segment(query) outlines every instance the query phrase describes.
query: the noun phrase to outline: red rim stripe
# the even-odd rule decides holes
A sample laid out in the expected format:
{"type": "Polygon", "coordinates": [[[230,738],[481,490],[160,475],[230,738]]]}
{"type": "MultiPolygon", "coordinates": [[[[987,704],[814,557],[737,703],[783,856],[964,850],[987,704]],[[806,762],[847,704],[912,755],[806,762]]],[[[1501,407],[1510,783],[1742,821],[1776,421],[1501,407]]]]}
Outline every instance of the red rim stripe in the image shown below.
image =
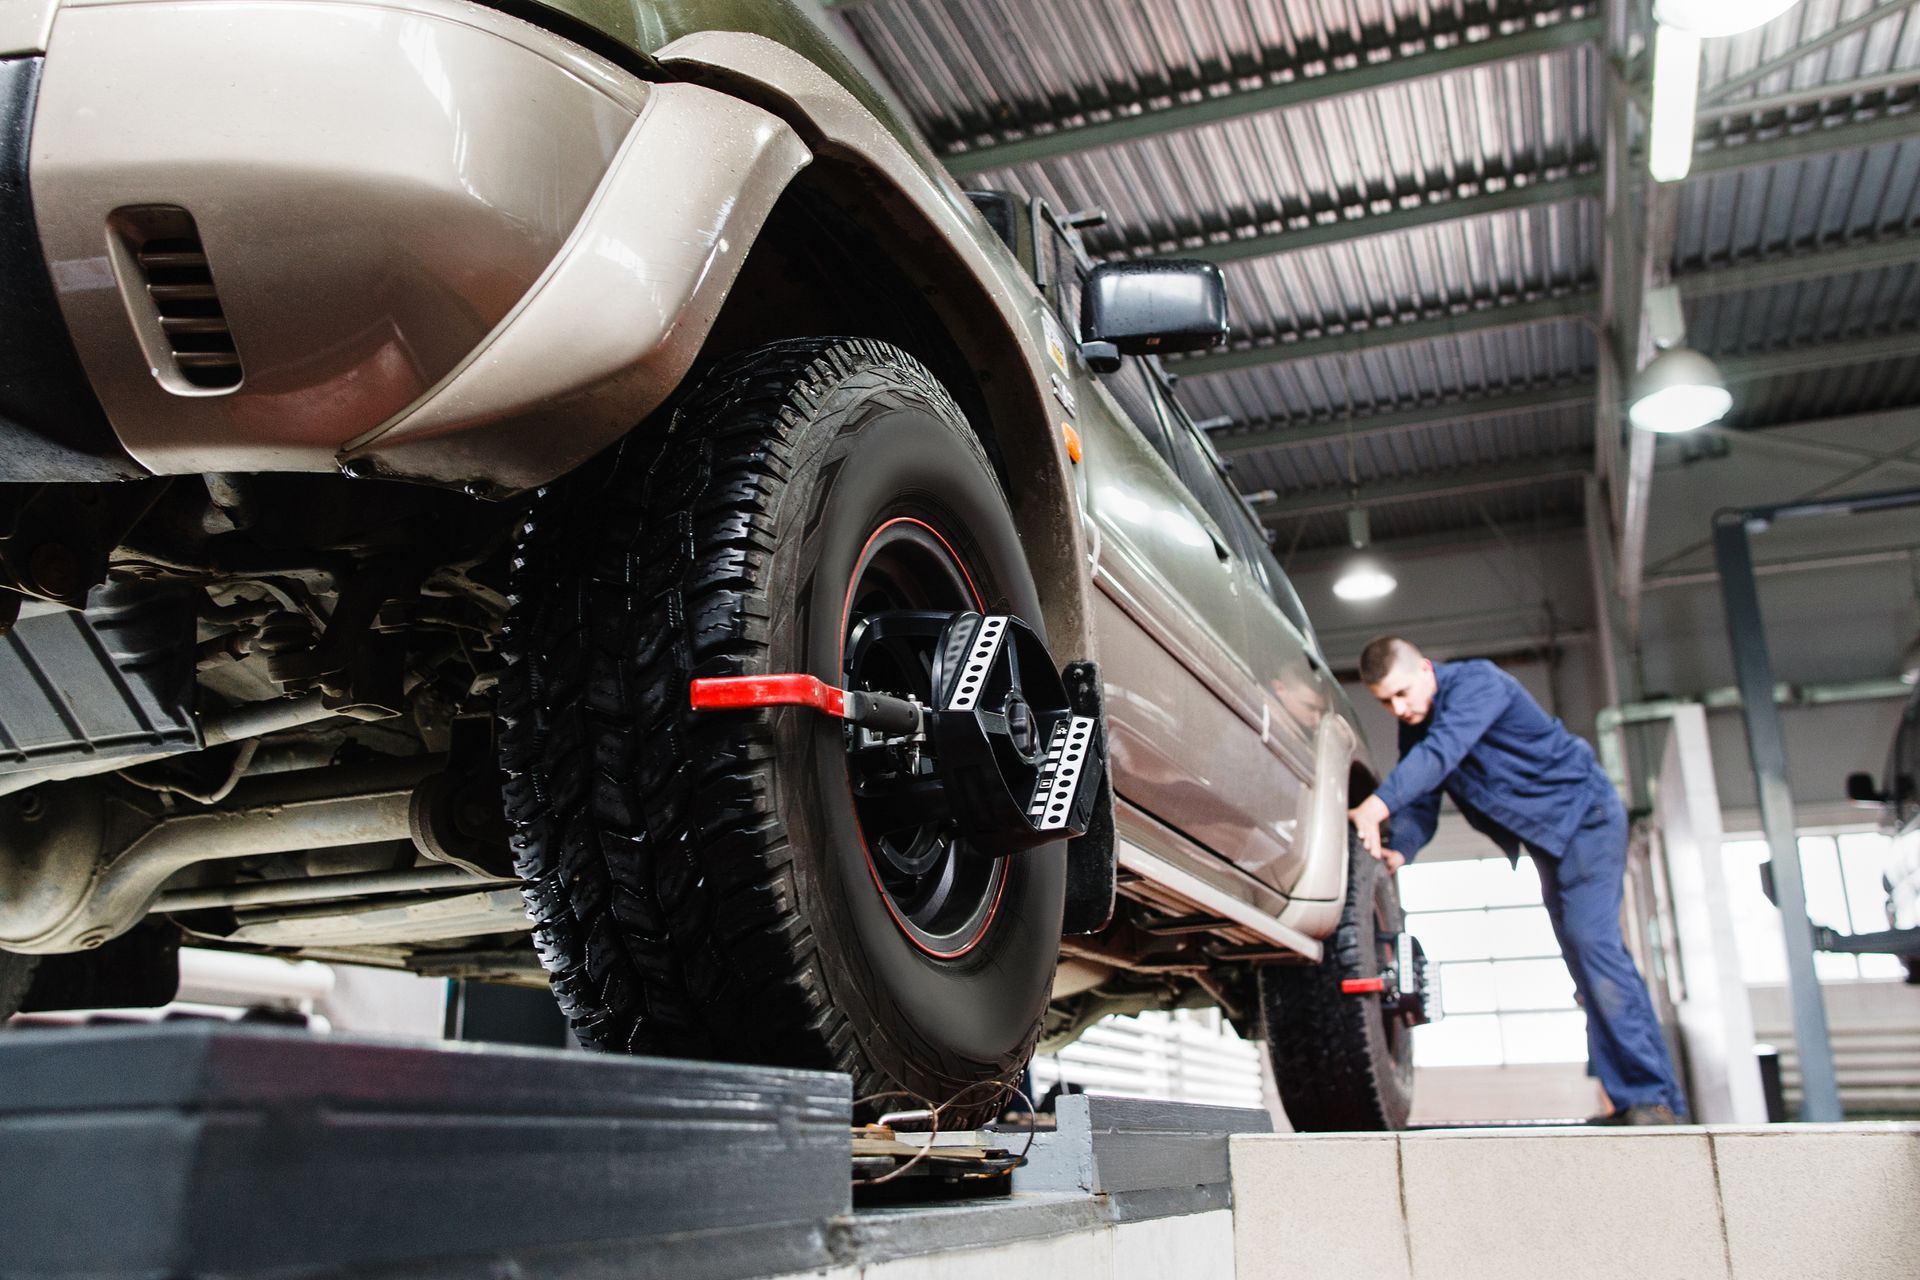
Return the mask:
{"type": "Polygon", "coordinates": [[[772,675],[697,678],[690,682],[690,707],[695,710],[721,710],[800,705],[842,719],[846,714],[846,692],[807,674],[776,674],[772,675]]]}
{"type": "Polygon", "coordinates": [[[1381,993],[1385,988],[1385,980],[1380,977],[1346,979],[1341,981],[1341,991],[1345,994],[1358,994],[1381,993]]]}

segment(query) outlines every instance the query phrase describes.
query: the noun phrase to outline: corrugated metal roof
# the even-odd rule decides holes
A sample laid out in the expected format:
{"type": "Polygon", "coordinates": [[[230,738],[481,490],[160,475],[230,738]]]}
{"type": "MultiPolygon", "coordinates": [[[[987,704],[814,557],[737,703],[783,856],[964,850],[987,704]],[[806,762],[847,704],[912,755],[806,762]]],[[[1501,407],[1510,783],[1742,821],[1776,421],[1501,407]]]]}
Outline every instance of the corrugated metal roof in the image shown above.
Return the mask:
{"type": "Polygon", "coordinates": [[[1674,263],[1675,274],[1699,273],[1712,267],[1920,230],[1920,136],[1912,140],[1818,156],[1783,164],[1704,175],[1689,181],[1681,188],[1674,263]]]}
{"type": "Polygon", "coordinates": [[[1060,209],[1105,208],[1111,220],[1088,239],[1097,255],[1144,244],[1170,249],[1226,238],[1231,231],[1282,231],[1288,222],[1369,207],[1393,207],[1412,194],[1474,190],[1511,175],[1553,176],[1591,163],[1598,145],[1589,124],[1596,116],[1592,52],[1576,49],[1392,85],[1386,88],[1055,159],[982,173],[969,183],[1044,197],[1060,209]]]}
{"type": "Polygon", "coordinates": [[[1570,11],[1571,5],[1499,2],[1462,6],[1429,0],[1280,0],[1057,0],[1043,5],[1020,0],[882,0],[848,11],[851,26],[897,88],[916,121],[937,147],[947,148],[1055,128],[1229,90],[1309,76],[1433,37],[1570,11]]]}
{"type": "Polygon", "coordinates": [[[1430,473],[1445,473],[1541,458],[1563,457],[1592,448],[1593,411],[1582,406],[1517,415],[1489,416],[1416,431],[1341,439],[1330,439],[1298,447],[1240,455],[1233,458],[1233,474],[1244,490],[1254,492],[1270,489],[1285,495],[1347,487],[1349,446],[1360,475],[1377,482],[1410,479],[1430,473]]]}
{"type": "Polygon", "coordinates": [[[1757,30],[1707,42],[1703,50],[1702,97],[1710,102],[1720,87],[1736,80],[1753,82],[1727,95],[1728,104],[1764,99],[1793,90],[1840,84],[1891,71],[1920,69],[1920,22],[1911,5],[1870,0],[1802,0],[1779,18],[1757,30]],[[1822,44],[1822,39],[1855,19],[1868,19],[1877,9],[1886,11],[1861,29],[1835,42],[1822,44]],[[1756,79],[1751,73],[1778,64],[1778,69],[1756,79]]]}
{"type": "MultiPolygon", "coordinates": [[[[1688,338],[1698,349],[1717,355],[1732,356],[1908,330],[1920,325],[1920,262],[1901,266],[1809,279],[1773,287],[1699,299],[1687,306],[1688,338]]],[[[1920,353],[1920,334],[1915,334],[1915,349],[1920,353]]]]}
{"type": "MultiPolygon", "coordinates": [[[[1536,483],[1451,497],[1421,499],[1374,507],[1370,515],[1371,534],[1376,543],[1452,531],[1497,528],[1503,531],[1569,528],[1581,523],[1583,508],[1583,483],[1578,477],[1565,477],[1536,483]]],[[[1292,553],[1344,545],[1347,535],[1346,516],[1341,512],[1328,512],[1297,519],[1274,520],[1276,553],[1284,561],[1292,553]]]]}
{"type": "Polygon", "coordinates": [[[1583,287],[1597,272],[1600,214],[1593,201],[1576,201],[1439,223],[1398,234],[1378,236],[1227,265],[1225,271],[1237,342],[1394,319],[1406,320],[1472,305],[1518,300],[1583,287]]]}
{"type": "Polygon", "coordinates": [[[1594,369],[1596,346],[1590,325],[1564,320],[1545,324],[1497,330],[1433,341],[1370,349],[1362,352],[1288,361],[1183,380],[1179,395],[1198,421],[1227,415],[1239,422],[1268,428],[1344,419],[1349,395],[1358,416],[1585,380],[1594,369]]]}
{"type": "Polygon", "coordinates": [[[1920,333],[1915,334],[1915,356],[1755,380],[1733,387],[1734,405],[1727,422],[1734,427],[1751,428],[1814,421],[1827,417],[1910,408],[1920,404],[1920,333]]]}
{"type": "MultiPolygon", "coordinates": [[[[1106,208],[1110,221],[1087,234],[1096,255],[1172,251],[1278,233],[1277,252],[1226,264],[1237,342],[1261,344],[1596,288],[1605,229],[1597,201],[1586,195],[1369,235],[1365,216],[1594,169],[1598,154],[1602,61],[1591,47],[1567,47],[1395,81],[1381,86],[993,169],[968,179],[1073,209],[1106,208]],[[1286,231],[1355,220],[1352,238],[1284,252],[1286,231]]],[[[1159,111],[1503,30],[1525,17],[1562,19],[1595,11],[1575,4],[1448,4],[1432,0],[874,0],[843,12],[934,145],[951,153],[1159,111]]],[[[1920,233],[1920,7],[1887,2],[1872,21],[1869,0],[1804,0],[1757,33],[1707,42],[1701,98],[1749,104],[1702,120],[1702,151],[1813,135],[1836,125],[1912,116],[1915,137],[1806,155],[1695,176],[1679,189],[1676,276],[1920,233]],[[1820,84],[1844,90],[1783,105],[1779,96],[1820,84]]],[[[1180,394],[1197,418],[1232,417],[1232,433],[1277,432],[1546,387],[1590,388],[1597,355],[1590,326],[1559,319],[1341,354],[1297,354],[1272,364],[1186,379],[1180,394]]],[[[1689,300],[1690,342],[1712,353],[1734,355],[1920,328],[1920,268],[1910,263],[1689,300]]],[[[1591,445],[1592,409],[1565,403],[1543,410],[1435,423],[1356,441],[1354,464],[1363,486],[1575,452],[1591,445]]],[[[1920,359],[1747,382],[1736,388],[1735,424],[1775,423],[1920,401],[1920,359]]],[[[1321,441],[1238,454],[1235,473],[1244,488],[1306,494],[1348,482],[1345,444],[1321,441]]],[[[1523,520],[1566,519],[1580,504],[1578,483],[1549,481],[1476,495],[1470,507],[1523,520]]],[[[1407,499],[1375,511],[1376,537],[1459,527],[1460,503],[1407,499]]],[[[1292,521],[1309,547],[1344,537],[1337,516],[1292,521]]]]}

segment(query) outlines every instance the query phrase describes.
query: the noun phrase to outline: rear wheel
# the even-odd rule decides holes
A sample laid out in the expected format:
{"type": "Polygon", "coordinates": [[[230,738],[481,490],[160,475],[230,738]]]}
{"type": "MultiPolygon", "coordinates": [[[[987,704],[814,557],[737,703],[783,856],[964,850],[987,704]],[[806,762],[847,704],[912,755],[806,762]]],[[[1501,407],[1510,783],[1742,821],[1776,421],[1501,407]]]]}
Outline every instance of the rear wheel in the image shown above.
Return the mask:
{"type": "Polygon", "coordinates": [[[1391,1006],[1381,995],[1342,991],[1343,981],[1375,978],[1392,965],[1394,940],[1405,922],[1392,876],[1350,835],[1348,893],[1339,928],[1327,941],[1322,961],[1314,966],[1269,966],[1260,975],[1263,1010],[1276,1084],[1289,1119],[1300,1132],[1404,1129],[1411,1109],[1413,1015],[1391,1006]]]}
{"type": "Polygon", "coordinates": [[[1058,952],[1066,868],[1063,844],[1002,856],[961,839],[935,805],[918,806],[825,715],[797,708],[691,712],[690,679],[794,671],[832,684],[926,697],[936,635],[869,625],[877,615],[1011,613],[1039,627],[1039,599],[1003,494],[978,441],[942,387],[908,355],[875,341],[822,339],[778,343],[720,364],[657,426],[538,498],[518,554],[503,697],[509,820],[540,954],[577,1036],[591,1047],[848,1071],[858,1096],[900,1089],[938,1104],[958,1098],[942,1127],[986,1119],[1032,1052],[1058,952]]]}

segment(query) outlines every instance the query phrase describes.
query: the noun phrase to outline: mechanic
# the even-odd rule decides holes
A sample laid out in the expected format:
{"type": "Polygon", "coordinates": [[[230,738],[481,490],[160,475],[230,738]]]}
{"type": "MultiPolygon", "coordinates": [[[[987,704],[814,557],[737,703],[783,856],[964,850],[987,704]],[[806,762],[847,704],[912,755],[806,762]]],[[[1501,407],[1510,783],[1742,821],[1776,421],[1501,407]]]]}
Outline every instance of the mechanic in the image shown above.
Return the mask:
{"type": "Polygon", "coordinates": [[[1349,812],[1367,851],[1394,872],[1433,838],[1443,789],[1475,829],[1490,837],[1515,861],[1524,846],[1539,871],[1543,900],[1588,1019],[1591,1065],[1615,1109],[1599,1123],[1676,1124],[1687,1111],[1646,986],[1624,942],[1620,921],[1627,850],[1627,813],[1589,745],[1547,714],[1516,679],[1487,660],[1433,663],[1402,637],[1384,636],[1369,642],[1359,661],[1360,678],[1399,722],[1400,761],[1376,792],[1349,812]]]}

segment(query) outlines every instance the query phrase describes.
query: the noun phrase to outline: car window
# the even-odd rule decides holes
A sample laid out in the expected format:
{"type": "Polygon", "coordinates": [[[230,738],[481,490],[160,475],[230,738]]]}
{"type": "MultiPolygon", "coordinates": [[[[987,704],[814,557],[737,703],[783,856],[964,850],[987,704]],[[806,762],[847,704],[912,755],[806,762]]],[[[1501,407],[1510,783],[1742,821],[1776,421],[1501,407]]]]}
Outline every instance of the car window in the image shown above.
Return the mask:
{"type": "Polygon", "coordinates": [[[1184,414],[1166,393],[1165,385],[1156,379],[1154,385],[1173,444],[1176,468],[1187,487],[1200,502],[1223,533],[1246,521],[1246,515],[1239,498],[1184,414]]]}
{"type": "Polygon", "coordinates": [[[1169,435],[1149,382],[1149,373],[1141,362],[1127,359],[1119,370],[1099,376],[1099,382],[1113,397],[1127,417],[1168,465],[1177,468],[1169,435]]]}
{"type": "Polygon", "coordinates": [[[1295,590],[1261,535],[1256,560],[1261,564],[1268,591],[1283,614],[1312,648],[1318,650],[1317,641],[1303,605],[1295,590]]]}
{"type": "Polygon", "coordinates": [[[970,190],[965,193],[995,233],[1010,250],[1017,250],[1016,207],[1013,198],[1004,192],[988,190],[970,190]]]}
{"type": "Polygon", "coordinates": [[[1221,466],[1211,448],[1202,442],[1199,430],[1172,397],[1171,390],[1162,379],[1154,378],[1151,383],[1165,411],[1169,431],[1179,441],[1177,470],[1226,536],[1234,550],[1246,561],[1253,576],[1310,647],[1318,647],[1301,601],[1268,545],[1263,532],[1221,466]]]}
{"type": "Polygon", "coordinates": [[[1033,203],[1036,253],[1041,255],[1041,284],[1055,315],[1073,342],[1080,341],[1080,312],[1082,292],[1089,268],[1077,241],[1071,233],[1061,226],[1050,207],[1041,199],[1033,203]]]}

